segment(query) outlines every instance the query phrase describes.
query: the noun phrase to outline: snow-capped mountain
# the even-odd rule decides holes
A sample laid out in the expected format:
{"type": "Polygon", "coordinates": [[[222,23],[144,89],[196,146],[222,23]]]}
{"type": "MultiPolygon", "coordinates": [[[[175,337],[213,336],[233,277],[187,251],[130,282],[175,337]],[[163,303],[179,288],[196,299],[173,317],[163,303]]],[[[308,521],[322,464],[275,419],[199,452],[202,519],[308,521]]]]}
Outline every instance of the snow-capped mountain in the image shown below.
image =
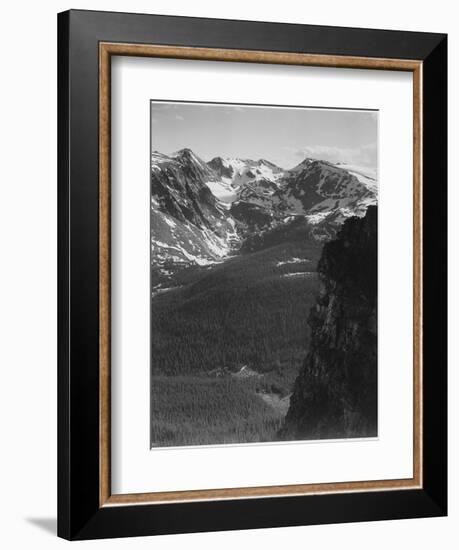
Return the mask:
{"type": "Polygon", "coordinates": [[[164,265],[166,270],[168,264],[190,264],[205,265],[219,260],[227,255],[238,237],[233,219],[227,215],[220,201],[214,195],[207,184],[215,179],[215,175],[203,160],[198,157],[189,149],[183,149],[170,156],[156,152],[152,153],[151,164],[151,235],[152,257],[156,264],[164,265]]]}
{"type": "Polygon", "coordinates": [[[268,228],[274,221],[273,202],[273,196],[278,191],[285,174],[285,170],[265,159],[257,159],[259,160],[215,157],[208,164],[218,176],[220,183],[208,184],[212,191],[219,197],[227,193],[230,198],[227,202],[232,216],[237,222],[240,232],[244,235],[253,231],[268,228]]]}
{"type": "MultiPolygon", "coordinates": [[[[334,164],[326,161],[307,158],[291,170],[285,170],[264,159],[254,160],[216,157],[206,163],[189,149],[183,149],[169,156],[156,152],[152,153],[151,170],[152,220],[151,226],[152,260],[154,265],[160,265],[164,272],[181,265],[205,265],[223,260],[227,256],[236,253],[244,241],[256,235],[291,222],[294,218],[301,217],[310,229],[308,234],[317,241],[332,238],[346,218],[354,215],[363,216],[368,206],[377,202],[377,176],[366,169],[352,165],[334,164]]],[[[282,232],[282,227],[275,232],[282,232]]]]}
{"type": "Polygon", "coordinates": [[[338,163],[335,165],[346,170],[353,175],[363,184],[376,195],[378,186],[377,179],[377,174],[376,170],[369,167],[360,165],[344,163],[338,163]]]}
{"type": "Polygon", "coordinates": [[[346,170],[343,165],[336,165],[326,161],[307,158],[285,174],[281,189],[273,196],[273,201],[278,210],[287,215],[302,215],[306,217],[309,223],[314,226],[321,226],[314,229],[315,236],[321,239],[332,237],[337,227],[341,225],[345,219],[351,216],[363,216],[368,206],[377,203],[377,182],[361,172],[346,170]]]}
{"type": "Polygon", "coordinates": [[[348,209],[353,213],[363,204],[367,206],[368,201],[376,201],[375,192],[359,180],[357,176],[339,166],[326,161],[311,159],[306,159],[297,166],[284,175],[284,182],[280,191],[276,194],[275,201],[281,209],[290,214],[300,214],[307,215],[339,209],[343,211],[343,216],[348,209]]]}
{"type": "Polygon", "coordinates": [[[284,170],[267,160],[263,159],[256,160],[248,159],[214,157],[207,165],[218,175],[220,179],[227,183],[231,183],[234,189],[239,188],[249,182],[253,183],[259,181],[276,182],[283,176],[284,170]]]}
{"type": "Polygon", "coordinates": [[[209,183],[209,186],[214,194],[226,203],[231,204],[239,200],[245,200],[249,198],[250,202],[263,204],[266,202],[266,198],[273,194],[278,188],[278,183],[284,175],[284,170],[272,163],[264,159],[257,160],[215,157],[207,164],[217,176],[217,181],[209,183]]]}

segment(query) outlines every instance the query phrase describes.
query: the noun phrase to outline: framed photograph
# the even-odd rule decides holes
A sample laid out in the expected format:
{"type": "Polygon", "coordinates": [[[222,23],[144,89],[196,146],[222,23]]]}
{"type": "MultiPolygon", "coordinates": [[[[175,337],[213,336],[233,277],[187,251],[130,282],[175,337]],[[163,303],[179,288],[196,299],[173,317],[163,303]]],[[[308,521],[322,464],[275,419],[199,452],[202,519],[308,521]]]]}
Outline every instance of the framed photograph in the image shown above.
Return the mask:
{"type": "Polygon", "coordinates": [[[447,511],[446,295],[447,37],[440,34],[326,27],[72,10],[59,14],[58,107],[59,284],[58,339],[59,470],[58,533],[67,540],[438,516],[447,511]]]}

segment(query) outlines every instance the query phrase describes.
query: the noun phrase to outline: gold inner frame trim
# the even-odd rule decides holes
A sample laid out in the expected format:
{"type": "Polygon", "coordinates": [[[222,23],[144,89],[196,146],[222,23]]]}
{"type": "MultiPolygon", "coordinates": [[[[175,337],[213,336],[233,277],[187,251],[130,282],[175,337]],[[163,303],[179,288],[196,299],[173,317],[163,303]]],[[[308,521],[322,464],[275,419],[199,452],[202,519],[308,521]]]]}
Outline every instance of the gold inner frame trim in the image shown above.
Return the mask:
{"type": "Polygon", "coordinates": [[[310,495],[345,492],[364,492],[422,488],[422,311],[422,62],[415,60],[392,59],[260,51],[101,42],[99,46],[99,282],[99,370],[100,392],[100,473],[99,506],[109,506],[153,504],[193,501],[310,495]],[[111,292],[110,271],[111,224],[110,219],[110,151],[111,135],[110,112],[111,86],[111,59],[113,55],[124,56],[149,57],[292,65],[343,68],[407,71],[413,73],[413,269],[413,421],[413,478],[273,486],[123,494],[111,494],[111,423],[110,330],[111,324],[110,301],[111,292]]]}

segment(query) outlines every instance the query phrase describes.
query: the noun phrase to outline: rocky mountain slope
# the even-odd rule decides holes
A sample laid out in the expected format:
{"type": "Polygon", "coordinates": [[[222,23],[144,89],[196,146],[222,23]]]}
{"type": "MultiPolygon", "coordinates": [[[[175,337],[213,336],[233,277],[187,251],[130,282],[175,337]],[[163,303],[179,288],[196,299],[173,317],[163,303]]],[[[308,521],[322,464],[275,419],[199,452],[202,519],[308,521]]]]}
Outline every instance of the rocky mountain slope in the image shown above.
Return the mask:
{"type": "Polygon", "coordinates": [[[151,156],[151,234],[152,262],[166,270],[171,266],[192,264],[205,265],[219,260],[227,256],[234,243],[239,240],[232,217],[227,215],[226,207],[212,192],[207,184],[216,178],[213,171],[189,149],[182,149],[171,157],[155,152],[151,156]]]}
{"type": "Polygon", "coordinates": [[[285,170],[264,159],[225,159],[217,156],[207,163],[189,149],[183,149],[169,156],[153,151],[151,159],[151,244],[153,269],[158,276],[166,277],[176,270],[189,265],[207,266],[254,246],[258,248],[271,240],[273,232],[277,240],[285,230],[285,236],[291,233],[291,224],[302,227],[303,237],[321,245],[335,236],[345,219],[353,215],[362,216],[369,205],[376,203],[376,184],[372,176],[355,167],[349,169],[320,160],[306,159],[291,170],[285,170]],[[293,222],[300,218],[299,224],[293,222]]]}
{"type": "Polygon", "coordinates": [[[277,209],[285,215],[304,215],[313,228],[312,233],[317,240],[327,240],[334,237],[336,231],[349,216],[363,216],[368,206],[376,203],[376,189],[368,185],[369,180],[364,176],[350,172],[343,168],[325,161],[307,158],[297,166],[285,174],[281,190],[275,194],[274,201],[277,209]]]}
{"type": "Polygon", "coordinates": [[[368,437],[377,435],[377,208],[371,205],[363,218],[353,217],[345,221],[336,239],[325,244],[317,269],[321,285],[320,295],[310,313],[309,322],[311,329],[310,350],[296,380],[287,415],[279,436],[285,439],[330,439],[348,437],[368,437]]]}

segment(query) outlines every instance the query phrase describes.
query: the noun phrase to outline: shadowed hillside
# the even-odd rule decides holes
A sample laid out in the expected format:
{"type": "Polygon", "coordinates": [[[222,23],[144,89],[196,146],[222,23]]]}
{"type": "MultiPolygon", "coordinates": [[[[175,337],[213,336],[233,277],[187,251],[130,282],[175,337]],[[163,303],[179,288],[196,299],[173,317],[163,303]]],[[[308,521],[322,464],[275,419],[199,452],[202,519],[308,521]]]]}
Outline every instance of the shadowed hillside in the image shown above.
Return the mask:
{"type": "Polygon", "coordinates": [[[309,321],[311,332],[310,350],[295,382],[288,412],[280,436],[284,439],[312,439],[377,436],[377,207],[369,207],[364,218],[351,218],[346,221],[335,240],[325,244],[318,266],[318,272],[322,288],[316,304],[311,310],[309,321]]]}

